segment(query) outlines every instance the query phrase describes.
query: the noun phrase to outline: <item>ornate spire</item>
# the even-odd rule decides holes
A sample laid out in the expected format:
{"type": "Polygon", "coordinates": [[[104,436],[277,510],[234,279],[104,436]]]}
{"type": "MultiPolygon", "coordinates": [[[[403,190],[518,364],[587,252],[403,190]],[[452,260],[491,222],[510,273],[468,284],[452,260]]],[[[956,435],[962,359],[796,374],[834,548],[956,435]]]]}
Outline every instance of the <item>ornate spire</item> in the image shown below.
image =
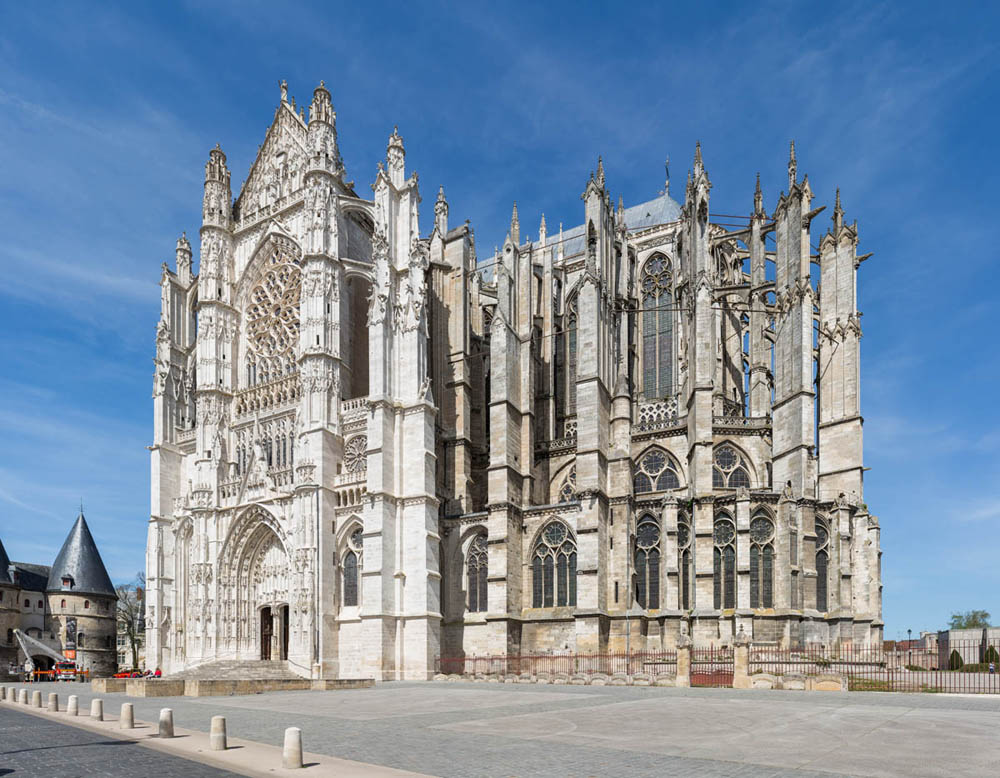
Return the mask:
{"type": "Polygon", "coordinates": [[[387,149],[387,161],[392,183],[397,187],[402,186],[405,176],[405,150],[403,140],[398,131],[398,126],[394,126],[393,131],[388,140],[387,149]]]}
{"type": "Polygon", "coordinates": [[[841,205],[840,191],[838,186],[836,190],[835,206],[832,218],[834,226],[834,233],[836,234],[840,232],[843,226],[843,220],[844,212],[841,205]]]}
{"type": "Polygon", "coordinates": [[[449,208],[444,191],[443,186],[440,186],[434,208],[435,216],[435,224],[442,239],[448,231],[447,223],[449,208]]]}
{"type": "Polygon", "coordinates": [[[543,245],[545,244],[547,235],[547,230],[545,216],[542,212],[540,223],[539,232],[539,242],[543,245]]]}
{"type": "Polygon", "coordinates": [[[516,200],[513,204],[513,206],[509,233],[512,241],[516,245],[520,245],[520,236],[518,212],[516,200]]]}
{"type": "Polygon", "coordinates": [[[790,143],[790,152],[788,165],[789,193],[795,185],[797,177],[796,175],[797,169],[797,165],[795,151],[795,143],[793,139],[790,143]]]}
{"type": "Polygon", "coordinates": [[[596,180],[598,187],[603,189],[605,186],[605,174],[602,157],[599,155],[596,180]]]}
{"type": "Polygon", "coordinates": [[[699,169],[703,168],[703,162],[700,141],[697,141],[694,159],[694,164],[696,172],[697,173],[699,169]]]}
{"type": "Polygon", "coordinates": [[[325,122],[332,125],[335,125],[335,115],[332,104],[330,93],[325,86],[325,82],[321,80],[320,84],[315,88],[312,102],[310,106],[309,117],[309,123],[316,121],[325,122]]]}
{"type": "Polygon", "coordinates": [[[754,198],[754,216],[764,216],[763,198],[760,183],[760,175],[758,171],[756,175],[756,184],[754,198]]]}
{"type": "Polygon", "coordinates": [[[280,95],[281,103],[288,103],[288,91],[287,84],[286,80],[282,79],[279,85],[280,89],[280,95]]]}
{"type": "Polygon", "coordinates": [[[617,229],[624,230],[625,226],[625,211],[623,201],[623,197],[620,193],[617,207],[616,220],[617,229]]]}
{"type": "Polygon", "coordinates": [[[665,161],[665,183],[663,193],[665,196],[669,196],[670,184],[670,176],[669,169],[670,159],[668,155],[665,161]]]}

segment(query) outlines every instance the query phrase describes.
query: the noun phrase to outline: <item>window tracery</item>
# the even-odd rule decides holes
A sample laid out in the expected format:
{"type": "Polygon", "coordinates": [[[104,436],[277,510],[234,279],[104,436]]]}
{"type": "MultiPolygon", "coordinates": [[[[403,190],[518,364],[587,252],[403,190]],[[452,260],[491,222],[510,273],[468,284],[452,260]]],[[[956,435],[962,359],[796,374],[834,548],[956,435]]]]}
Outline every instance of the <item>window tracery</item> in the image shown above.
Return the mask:
{"type": "Polygon", "coordinates": [[[821,612],[826,612],[828,608],[829,551],[829,534],[826,526],[816,520],[816,570],[817,574],[816,593],[816,609],[821,612]]]}
{"type": "Polygon", "coordinates": [[[349,537],[348,548],[343,557],[342,569],[343,585],[343,607],[357,607],[359,603],[359,570],[363,548],[363,528],[357,527],[349,537]]]}
{"type": "Polygon", "coordinates": [[[670,260],[661,253],[650,258],[645,264],[640,282],[642,317],[642,363],[643,395],[646,400],[660,399],[672,395],[673,357],[672,271],[670,260]]]}
{"type": "Polygon", "coordinates": [[[261,271],[261,278],[251,290],[246,312],[247,358],[247,377],[248,385],[269,381],[295,371],[294,351],[298,343],[301,272],[292,247],[279,244],[270,254],[261,271]]]}
{"type": "Polygon", "coordinates": [[[750,488],[749,470],[743,456],[734,448],[726,443],[715,449],[714,456],[713,479],[713,488],[750,488]]]}
{"type": "Polygon", "coordinates": [[[468,606],[469,612],[487,612],[488,594],[487,596],[488,556],[487,536],[483,533],[475,537],[469,547],[467,558],[468,606]]]}
{"type": "Polygon", "coordinates": [[[555,373],[557,417],[563,419],[576,413],[577,336],[578,312],[576,295],[567,300],[562,329],[555,338],[555,373]]]}
{"type": "Polygon", "coordinates": [[[728,516],[716,517],[713,530],[714,552],[713,587],[715,609],[730,609],[735,607],[735,579],[736,537],[735,525],[728,516]]]}
{"type": "Polygon", "coordinates": [[[682,517],[678,524],[677,540],[678,550],[678,561],[680,574],[679,601],[679,607],[686,610],[691,607],[692,558],[691,553],[691,529],[685,517],[682,517]]]}
{"type": "Polygon", "coordinates": [[[680,483],[674,462],[662,449],[655,447],[648,450],[642,455],[637,463],[633,483],[634,493],[638,494],[679,488],[680,483]]]}
{"type": "Polygon", "coordinates": [[[750,603],[752,608],[773,608],[773,598],[774,526],[768,517],[758,516],[751,521],[750,528],[750,603]]]}
{"type": "Polygon", "coordinates": [[[636,601],[642,608],[659,609],[660,575],[660,555],[659,546],[661,533],[659,523],[652,514],[643,514],[637,525],[634,546],[635,591],[636,601]]]}
{"type": "Polygon", "coordinates": [[[577,552],[575,540],[564,523],[558,521],[551,521],[544,528],[536,541],[532,556],[533,596],[533,607],[576,606],[576,580],[577,552]]]}
{"type": "Polygon", "coordinates": [[[559,502],[569,502],[576,499],[576,469],[574,464],[564,479],[559,491],[559,502]]]}
{"type": "Polygon", "coordinates": [[[357,435],[349,440],[344,450],[344,468],[347,473],[357,473],[367,470],[367,446],[368,444],[366,435],[357,435]]]}

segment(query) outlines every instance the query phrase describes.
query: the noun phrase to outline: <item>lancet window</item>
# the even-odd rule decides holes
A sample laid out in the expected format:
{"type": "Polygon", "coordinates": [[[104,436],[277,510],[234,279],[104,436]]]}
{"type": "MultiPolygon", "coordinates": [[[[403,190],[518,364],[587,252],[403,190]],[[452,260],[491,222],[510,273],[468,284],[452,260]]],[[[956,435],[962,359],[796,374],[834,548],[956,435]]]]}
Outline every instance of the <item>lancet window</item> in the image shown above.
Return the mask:
{"type": "Polygon", "coordinates": [[[713,529],[714,553],[713,587],[714,593],[714,608],[719,609],[730,609],[735,607],[736,591],[735,563],[736,557],[736,536],[735,527],[731,519],[724,515],[716,518],[713,529]]]}
{"type": "Polygon", "coordinates": [[[568,502],[576,499],[576,471],[575,466],[571,466],[569,473],[564,478],[559,491],[559,502],[568,502]]]}
{"type": "Polygon", "coordinates": [[[473,612],[486,612],[488,602],[487,593],[488,556],[486,535],[480,534],[473,539],[469,547],[466,564],[468,593],[468,611],[473,612]]]}
{"type": "Polygon", "coordinates": [[[673,394],[673,318],[672,293],[672,271],[669,259],[661,254],[656,254],[645,263],[640,281],[641,309],[642,365],[643,397],[648,400],[660,399],[673,394]]]}
{"type": "Polygon", "coordinates": [[[636,601],[642,608],[655,609],[660,608],[660,552],[659,547],[661,533],[659,523],[652,514],[642,514],[637,525],[634,546],[635,594],[636,601]]]}
{"type": "Polygon", "coordinates": [[[352,532],[349,538],[348,547],[344,554],[342,565],[343,587],[343,607],[356,607],[359,603],[359,570],[363,548],[363,533],[360,527],[352,532]]]}
{"type": "Polygon", "coordinates": [[[773,602],[774,525],[766,516],[757,516],[750,523],[750,599],[752,608],[772,608],[773,602]]]}
{"type": "Polygon", "coordinates": [[[825,525],[817,520],[816,525],[816,570],[817,574],[816,585],[816,609],[821,612],[827,612],[828,608],[829,551],[829,534],[825,525]]]}
{"type": "Polygon", "coordinates": [[[750,488],[750,481],[749,470],[743,456],[733,447],[725,444],[716,448],[714,454],[713,481],[713,488],[750,488]]]}
{"type": "Polygon", "coordinates": [[[677,536],[679,580],[679,607],[686,610],[691,608],[692,568],[692,560],[691,543],[692,535],[690,526],[684,517],[679,520],[677,536]]]}
{"type": "Polygon", "coordinates": [[[638,460],[633,480],[634,493],[638,494],[655,491],[660,491],[679,488],[680,483],[675,464],[662,449],[655,447],[646,451],[638,460]]]}
{"type": "Polygon", "coordinates": [[[532,577],[533,607],[576,606],[577,551],[575,540],[565,524],[559,521],[552,521],[544,527],[535,544],[532,555],[532,577]]]}
{"type": "Polygon", "coordinates": [[[577,338],[578,314],[575,294],[567,303],[561,332],[556,335],[554,344],[555,378],[557,416],[561,419],[576,413],[577,338]]]}

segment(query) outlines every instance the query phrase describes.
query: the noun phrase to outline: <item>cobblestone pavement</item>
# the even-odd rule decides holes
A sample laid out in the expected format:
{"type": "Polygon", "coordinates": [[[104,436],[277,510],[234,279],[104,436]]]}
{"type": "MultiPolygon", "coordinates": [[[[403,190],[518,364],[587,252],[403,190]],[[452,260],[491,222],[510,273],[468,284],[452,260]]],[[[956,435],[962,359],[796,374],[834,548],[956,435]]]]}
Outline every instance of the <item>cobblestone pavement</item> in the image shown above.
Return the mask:
{"type": "MultiPolygon", "coordinates": [[[[207,731],[211,715],[226,715],[229,735],[280,746],[285,726],[301,726],[305,750],[451,778],[471,776],[751,776],[939,776],[1000,775],[1000,739],[996,738],[1000,696],[975,697],[926,694],[849,693],[714,689],[687,689],[430,682],[378,684],[374,689],[322,692],[277,692],[249,696],[146,699],[104,694],[106,711],[115,711],[123,700],[135,704],[135,717],[154,722],[161,707],[173,707],[176,726],[207,731]]],[[[38,684],[43,692],[78,693],[82,712],[94,696],[85,685],[38,684]]]]}
{"type": "Polygon", "coordinates": [[[236,774],[145,748],[133,742],[114,739],[19,711],[12,706],[0,704],[0,776],[44,776],[48,778],[61,778],[101,776],[124,778],[155,775],[159,778],[225,778],[236,774]]]}

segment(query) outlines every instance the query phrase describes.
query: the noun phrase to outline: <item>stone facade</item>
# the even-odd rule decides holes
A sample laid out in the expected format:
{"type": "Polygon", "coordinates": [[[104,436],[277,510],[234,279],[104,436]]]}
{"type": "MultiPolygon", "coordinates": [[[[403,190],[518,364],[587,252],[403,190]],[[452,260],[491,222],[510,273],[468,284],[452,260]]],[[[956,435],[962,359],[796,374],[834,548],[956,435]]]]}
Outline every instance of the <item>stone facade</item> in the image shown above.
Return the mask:
{"type": "MultiPolygon", "coordinates": [[[[110,675],[116,671],[115,622],[117,596],[81,512],[53,565],[47,566],[10,561],[0,542],[0,673],[23,670],[26,658],[13,633],[18,630],[77,663],[78,668],[96,676],[110,675]]],[[[37,669],[51,669],[54,659],[44,654],[30,657],[37,669]]]]}
{"type": "Polygon", "coordinates": [[[287,659],[293,671],[315,677],[427,678],[438,656],[673,647],[682,633],[701,643],[729,644],[740,627],[757,642],[869,644],[882,638],[879,526],[863,501],[856,283],[858,230],[844,221],[838,193],[831,228],[811,247],[812,191],[789,159],[789,188],[768,216],[759,185],[742,227],[709,217],[710,181],[698,148],[681,206],[665,191],[648,203],[614,208],[601,163],[583,187],[582,226],[549,235],[543,216],[536,240],[522,236],[516,205],[503,249],[480,262],[469,222],[452,229],[443,188],[437,194],[430,234],[420,232],[418,177],[406,174],[404,141],[394,129],[367,199],[345,178],[329,91],[321,83],[305,116],[283,92],[272,125],[235,201],[223,151],[212,150],[206,168],[198,275],[186,236],[177,243],[175,269],[163,266],[161,315],[156,337],[151,505],[147,559],[147,658],[168,672],[219,659],[287,659]]]}

